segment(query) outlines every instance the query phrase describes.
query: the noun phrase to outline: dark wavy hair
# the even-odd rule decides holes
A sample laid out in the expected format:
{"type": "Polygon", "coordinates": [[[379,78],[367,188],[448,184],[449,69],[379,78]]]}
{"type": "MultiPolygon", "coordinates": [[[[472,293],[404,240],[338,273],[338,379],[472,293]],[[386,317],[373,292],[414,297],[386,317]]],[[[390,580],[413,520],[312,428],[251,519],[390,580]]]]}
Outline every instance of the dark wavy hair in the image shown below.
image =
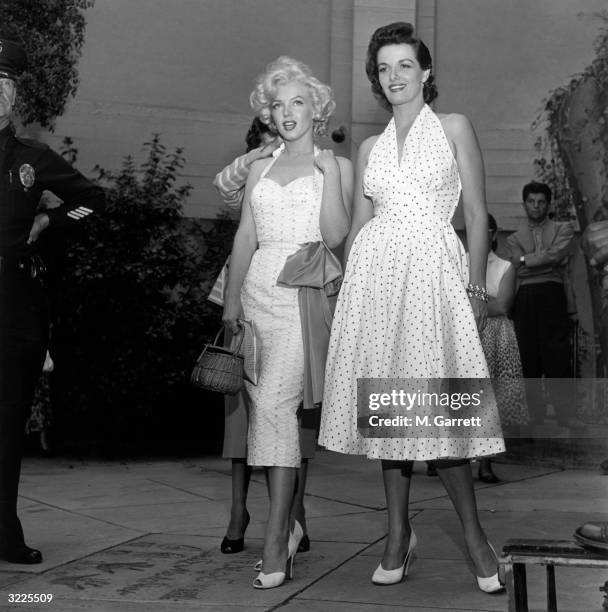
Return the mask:
{"type": "Polygon", "coordinates": [[[431,73],[423,86],[423,96],[425,103],[430,103],[439,95],[432,72],[432,59],[429,50],[423,41],[414,36],[414,27],[408,22],[396,22],[379,28],[373,33],[368,46],[365,68],[371,87],[373,95],[386,110],[391,111],[392,107],[385,95],[379,82],[377,56],[380,49],[384,46],[394,44],[407,44],[413,47],[418,62],[423,70],[431,70],[431,73]]]}
{"type": "Polygon", "coordinates": [[[523,203],[527,200],[528,195],[531,193],[539,193],[544,194],[548,205],[552,204],[551,203],[552,197],[552,193],[551,189],[547,184],[539,182],[534,181],[527,183],[523,188],[522,193],[523,203]]]}
{"type": "Polygon", "coordinates": [[[246,151],[248,152],[258,147],[262,144],[262,138],[263,134],[268,133],[276,135],[267,124],[261,121],[259,117],[255,117],[252,122],[246,135],[245,140],[247,147],[246,151]]]}

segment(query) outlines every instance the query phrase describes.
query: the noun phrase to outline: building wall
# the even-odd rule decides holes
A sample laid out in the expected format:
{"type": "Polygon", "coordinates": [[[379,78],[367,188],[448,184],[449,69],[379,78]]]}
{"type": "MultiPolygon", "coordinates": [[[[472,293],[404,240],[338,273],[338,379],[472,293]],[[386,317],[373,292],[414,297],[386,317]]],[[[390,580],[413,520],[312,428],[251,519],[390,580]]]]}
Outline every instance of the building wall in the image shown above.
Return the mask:
{"type": "MultiPolygon", "coordinates": [[[[65,135],[72,137],[80,151],[79,165],[85,172],[96,164],[115,169],[126,154],[141,155],[141,146],[156,131],[169,149],[182,145],[187,162],[182,178],[195,186],[185,214],[213,218],[222,206],[211,185],[214,174],[244,149],[243,138],[252,117],[247,100],[254,78],[269,61],[284,53],[307,62],[317,76],[334,87],[337,107],[330,129],[345,125],[348,137],[343,145],[334,145],[327,137],[320,146],[332,146],[338,153],[355,157],[358,144],[370,134],[379,132],[389,117],[373,100],[363,66],[366,45],[375,27],[396,20],[412,21],[432,50],[440,95],[434,106],[438,112],[464,112],[476,127],[486,162],[488,202],[502,229],[515,229],[523,213],[519,204],[521,185],[532,177],[535,135],[530,128],[546,95],[592,61],[592,43],[601,22],[595,15],[606,4],[602,0],[342,0],[111,0],[98,0],[88,11],[85,49],[79,67],[81,87],[58,122],[54,135],[28,132],[58,146],[65,135]]],[[[459,211],[454,224],[461,229],[463,222],[459,211]]]]}
{"type": "MultiPolygon", "coordinates": [[[[363,66],[368,39],[375,28],[395,20],[412,21],[432,52],[440,95],[434,106],[437,112],[461,112],[469,116],[476,129],[485,159],[488,203],[503,232],[516,229],[523,216],[520,200],[521,186],[533,177],[534,143],[538,134],[531,127],[547,95],[589,64],[593,56],[593,41],[602,22],[595,14],[605,8],[605,0],[299,0],[98,0],[87,12],[86,42],[79,68],[81,86],[52,135],[28,127],[28,133],[58,147],[64,136],[72,137],[79,152],[79,168],[86,173],[96,164],[116,170],[126,154],[141,158],[143,144],[157,131],[168,149],[183,147],[187,163],[181,178],[194,186],[186,211],[187,216],[213,218],[223,207],[212,186],[213,175],[244,150],[244,137],[252,116],[247,100],[255,77],[276,56],[287,54],[307,62],[319,78],[333,85],[337,106],[330,128],[346,127],[347,140],[338,146],[326,137],[320,144],[355,160],[358,145],[368,135],[381,132],[389,117],[373,100],[363,66]]],[[[586,328],[591,328],[584,269],[579,253],[575,281],[586,328]]],[[[453,223],[461,233],[464,225],[460,209],[453,223]]]]}
{"type": "MultiPolygon", "coordinates": [[[[532,130],[532,125],[550,92],[567,82],[590,63],[594,55],[592,44],[602,22],[596,15],[607,6],[604,0],[436,0],[436,32],[435,64],[440,95],[435,106],[437,112],[458,112],[466,114],[474,124],[484,153],[488,202],[502,229],[516,229],[522,217],[521,187],[534,177],[534,143],[540,132],[532,130]]],[[[455,222],[461,227],[461,215],[455,222]]]]}
{"type": "Polygon", "coordinates": [[[352,62],[340,48],[340,39],[347,37],[350,52],[349,2],[323,0],[171,0],[97,0],[93,8],[86,10],[87,30],[83,55],[79,65],[80,83],[77,95],[58,122],[54,134],[36,134],[32,127],[27,131],[57,147],[65,135],[72,137],[80,152],[78,165],[85,173],[97,163],[106,168],[117,168],[128,153],[140,158],[143,144],[157,131],[168,148],[183,147],[187,163],[182,176],[195,187],[185,213],[190,216],[214,217],[222,205],[212,186],[213,176],[237,155],[244,152],[244,137],[252,117],[248,101],[254,78],[271,61],[284,53],[307,63],[321,80],[327,82],[332,73],[338,84],[336,98],[348,114],[336,115],[336,124],[350,122],[350,74],[352,62]],[[346,80],[343,73],[345,64],[348,68],[346,80]],[[336,61],[332,62],[332,46],[336,61]]]}

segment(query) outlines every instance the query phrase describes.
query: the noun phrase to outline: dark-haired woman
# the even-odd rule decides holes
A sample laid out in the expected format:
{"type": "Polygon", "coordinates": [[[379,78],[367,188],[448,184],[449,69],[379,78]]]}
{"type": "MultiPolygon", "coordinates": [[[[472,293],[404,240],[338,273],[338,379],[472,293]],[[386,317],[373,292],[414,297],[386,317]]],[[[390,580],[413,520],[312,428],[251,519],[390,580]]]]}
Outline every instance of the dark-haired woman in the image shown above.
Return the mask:
{"type": "MultiPolygon", "coordinates": [[[[467,429],[458,438],[441,425],[412,427],[400,432],[401,437],[363,437],[357,427],[357,379],[414,378],[420,380],[489,377],[478,331],[483,328],[487,314],[485,279],[488,232],[482,156],[473,128],[466,117],[456,114],[436,115],[427,104],[436,97],[430,53],[424,43],[415,37],[410,23],[396,23],[377,29],[369,44],[366,67],[374,95],[393,116],[383,133],[363,141],[358,156],[352,227],[346,243],[347,266],[333,324],[326,370],[320,441],[327,449],[381,459],[388,513],[388,535],[382,560],[371,578],[376,585],[400,582],[411,564],[416,538],[408,519],[408,502],[412,463],[416,460],[433,460],[462,523],[468,552],[475,567],[479,588],[488,593],[501,590],[497,572],[497,559],[478,520],[469,459],[504,451],[504,446],[495,402],[490,391],[479,410],[481,427],[467,429]],[[463,247],[450,223],[461,194],[470,251],[470,267],[463,247]]],[[[413,413],[423,415],[425,407],[417,406],[413,413]]]]}
{"type": "MultiPolygon", "coordinates": [[[[488,246],[488,254],[486,278],[486,288],[489,295],[487,323],[481,333],[481,339],[490,375],[494,382],[494,387],[502,427],[517,427],[530,421],[526,399],[521,360],[513,323],[508,317],[515,297],[516,276],[514,268],[510,261],[501,258],[496,254],[498,227],[495,218],[489,214],[488,221],[490,240],[488,246]]],[[[485,483],[491,484],[499,482],[499,478],[494,474],[490,457],[484,457],[479,460],[478,479],[485,483]]]]}

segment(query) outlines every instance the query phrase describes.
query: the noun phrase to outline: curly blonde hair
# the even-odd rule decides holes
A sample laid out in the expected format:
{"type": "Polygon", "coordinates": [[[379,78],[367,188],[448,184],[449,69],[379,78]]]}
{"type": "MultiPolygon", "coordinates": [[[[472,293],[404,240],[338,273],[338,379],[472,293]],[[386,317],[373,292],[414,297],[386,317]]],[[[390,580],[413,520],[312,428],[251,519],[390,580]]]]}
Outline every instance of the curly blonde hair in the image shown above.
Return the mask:
{"type": "Polygon", "coordinates": [[[310,92],[314,110],[313,117],[313,133],[317,136],[326,134],[329,119],[335,108],[332,89],[314,77],[309,67],[302,62],[286,56],[281,56],[266,66],[265,71],[256,78],[255,86],[250,95],[250,103],[252,108],[263,122],[267,124],[272,130],[277,131],[273,121],[270,110],[270,106],[275,97],[278,86],[293,81],[298,81],[304,84],[310,92]]]}

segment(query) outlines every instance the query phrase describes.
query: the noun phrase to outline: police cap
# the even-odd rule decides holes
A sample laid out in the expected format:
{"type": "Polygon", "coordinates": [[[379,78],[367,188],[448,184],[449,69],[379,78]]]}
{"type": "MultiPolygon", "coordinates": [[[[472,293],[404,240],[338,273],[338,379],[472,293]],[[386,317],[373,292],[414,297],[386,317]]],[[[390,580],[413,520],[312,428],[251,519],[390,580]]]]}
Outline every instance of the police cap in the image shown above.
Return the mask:
{"type": "Polygon", "coordinates": [[[0,78],[6,78],[15,79],[20,76],[27,66],[27,56],[22,46],[18,43],[0,38],[0,78]]]}

